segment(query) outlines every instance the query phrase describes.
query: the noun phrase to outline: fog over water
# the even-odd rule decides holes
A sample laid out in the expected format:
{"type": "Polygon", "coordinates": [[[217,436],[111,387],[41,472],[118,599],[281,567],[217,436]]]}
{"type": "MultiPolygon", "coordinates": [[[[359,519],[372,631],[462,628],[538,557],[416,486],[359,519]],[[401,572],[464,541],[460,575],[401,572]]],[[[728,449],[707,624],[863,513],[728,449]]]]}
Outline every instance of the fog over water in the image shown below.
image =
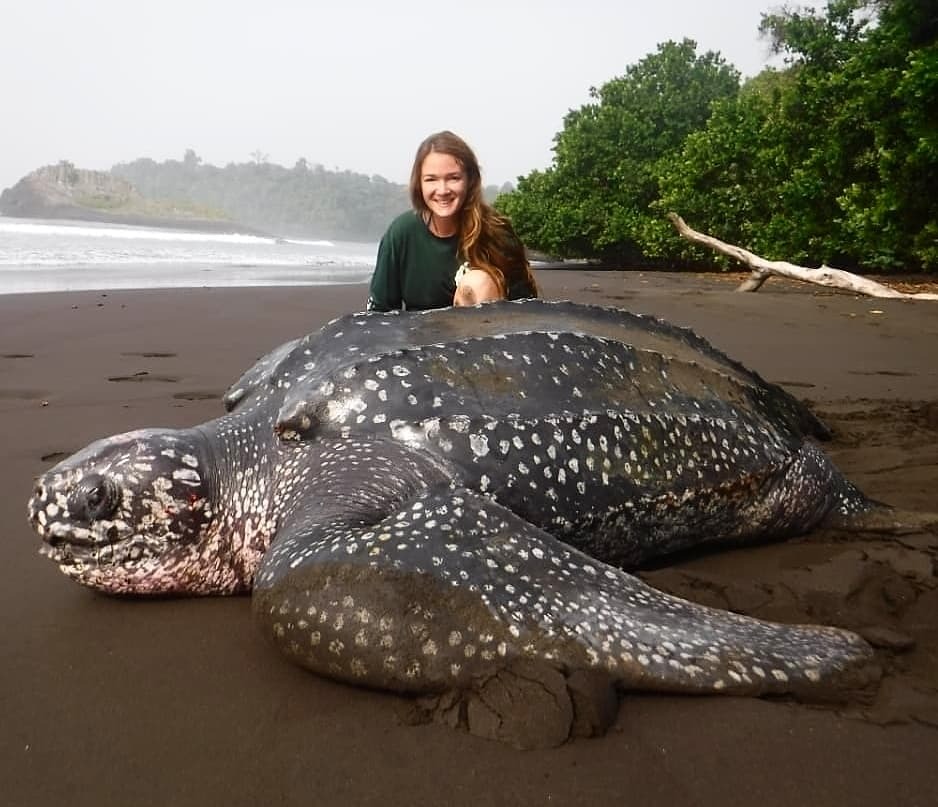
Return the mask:
{"type": "Polygon", "coordinates": [[[301,157],[314,164],[405,181],[417,143],[428,133],[449,127],[467,139],[480,157],[486,183],[498,185],[551,163],[551,143],[567,112],[589,102],[589,89],[616,77],[667,39],[694,38],[699,52],[717,50],[744,75],[755,75],[769,59],[768,44],[757,35],[760,15],[778,5],[756,0],[674,0],[664,3],[599,0],[476,0],[472,4],[369,0],[327,3],[275,0],[260,3],[237,0],[168,0],[148,4],[109,0],[68,3],[57,0],[4,0],[0,38],[0,75],[6,76],[0,107],[4,124],[0,133],[0,188],[8,187],[36,167],[68,159],[81,168],[102,169],[137,158],[180,159],[190,147],[207,163],[248,162],[257,151],[271,162],[291,166],[301,157]]]}

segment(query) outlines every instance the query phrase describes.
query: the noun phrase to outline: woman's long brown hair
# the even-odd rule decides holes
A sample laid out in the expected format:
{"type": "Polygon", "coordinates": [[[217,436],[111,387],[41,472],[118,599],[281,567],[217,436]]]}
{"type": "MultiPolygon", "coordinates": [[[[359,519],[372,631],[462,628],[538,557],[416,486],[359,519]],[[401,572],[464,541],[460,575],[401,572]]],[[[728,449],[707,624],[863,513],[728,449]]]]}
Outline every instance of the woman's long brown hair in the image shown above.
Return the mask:
{"type": "Polygon", "coordinates": [[[410,179],[410,195],[413,208],[425,216],[431,214],[423,198],[421,178],[423,161],[432,152],[447,154],[457,160],[466,175],[466,197],[459,215],[459,254],[474,268],[482,269],[494,279],[504,297],[513,282],[523,278],[536,295],[538,289],[522,243],[513,230],[510,220],[500,214],[483,200],[480,168],[476,156],[466,142],[450,131],[445,130],[431,135],[424,140],[417,149],[410,179]]]}

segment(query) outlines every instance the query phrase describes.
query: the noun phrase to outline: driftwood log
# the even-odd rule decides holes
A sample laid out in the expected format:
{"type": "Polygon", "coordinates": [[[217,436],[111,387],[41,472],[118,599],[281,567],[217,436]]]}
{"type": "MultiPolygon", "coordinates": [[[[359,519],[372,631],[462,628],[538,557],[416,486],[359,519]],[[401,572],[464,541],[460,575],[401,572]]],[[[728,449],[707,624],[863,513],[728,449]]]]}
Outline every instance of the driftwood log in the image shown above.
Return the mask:
{"type": "Polygon", "coordinates": [[[752,274],[738,287],[736,291],[757,291],[772,274],[810,283],[837,288],[860,294],[881,298],[938,300],[938,293],[905,293],[846,271],[836,269],[823,265],[816,269],[799,266],[785,261],[770,261],[740,247],[723,242],[716,238],[696,231],[689,227],[679,215],[671,211],[667,216],[681,236],[693,243],[710,248],[741,262],[752,270],[752,274]]]}

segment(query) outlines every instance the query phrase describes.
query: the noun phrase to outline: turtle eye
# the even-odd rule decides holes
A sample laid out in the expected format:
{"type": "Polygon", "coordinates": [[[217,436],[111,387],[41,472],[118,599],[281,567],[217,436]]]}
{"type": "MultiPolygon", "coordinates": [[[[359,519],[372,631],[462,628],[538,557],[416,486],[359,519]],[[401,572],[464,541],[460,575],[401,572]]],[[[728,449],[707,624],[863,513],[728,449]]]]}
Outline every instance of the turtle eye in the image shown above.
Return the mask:
{"type": "Polygon", "coordinates": [[[76,486],[69,498],[69,509],[75,516],[89,522],[109,517],[115,512],[119,499],[119,490],[117,484],[109,478],[95,474],[83,478],[76,486]]]}

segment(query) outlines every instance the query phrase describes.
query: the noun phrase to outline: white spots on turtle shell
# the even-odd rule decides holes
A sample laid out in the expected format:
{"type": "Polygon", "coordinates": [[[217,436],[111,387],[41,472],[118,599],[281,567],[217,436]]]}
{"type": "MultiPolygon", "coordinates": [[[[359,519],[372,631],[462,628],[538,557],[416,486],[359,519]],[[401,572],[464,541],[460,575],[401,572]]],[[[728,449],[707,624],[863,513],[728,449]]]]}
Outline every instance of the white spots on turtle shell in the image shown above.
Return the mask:
{"type": "Polygon", "coordinates": [[[488,436],[481,434],[474,434],[469,434],[469,444],[472,452],[476,458],[481,458],[487,456],[489,452],[488,436]]]}
{"type": "Polygon", "coordinates": [[[348,397],[338,398],[333,398],[326,402],[325,410],[327,419],[333,423],[342,424],[346,423],[353,414],[360,414],[367,409],[367,404],[362,398],[353,395],[348,397]]]}
{"type": "Polygon", "coordinates": [[[421,442],[421,435],[415,426],[408,422],[403,420],[396,419],[391,421],[389,424],[390,431],[395,440],[416,447],[420,446],[421,442]]]}
{"type": "Polygon", "coordinates": [[[468,432],[471,424],[470,418],[464,415],[458,415],[447,419],[447,424],[451,430],[457,433],[464,434],[468,432]]]}
{"type": "Polygon", "coordinates": [[[429,440],[434,440],[438,437],[440,430],[440,418],[429,418],[422,423],[425,438],[429,440]]]}
{"type": "Polygon", "coordinates": [[[172,472],[172,478],[185,484],[193,486],[198,486],[201,482],[201,478],[197,471],[190,468],[185,469],[177,469],[172,472]]]}

